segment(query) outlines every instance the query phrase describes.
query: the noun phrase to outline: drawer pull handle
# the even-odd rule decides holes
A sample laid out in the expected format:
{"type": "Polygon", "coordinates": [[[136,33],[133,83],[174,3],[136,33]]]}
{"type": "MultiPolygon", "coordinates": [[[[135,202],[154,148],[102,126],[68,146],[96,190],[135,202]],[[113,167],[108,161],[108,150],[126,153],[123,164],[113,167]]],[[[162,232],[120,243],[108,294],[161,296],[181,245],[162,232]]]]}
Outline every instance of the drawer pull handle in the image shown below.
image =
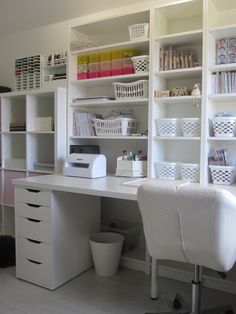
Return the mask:
{"type": "Polygon", "coordinates": [[[32,222],[37,222],[38,224],[41,220],[30,218],[25,218],[28,220],[32,222]]]}
{"type": "Polygon", "coordinates": [[[32,207],[39,208],[41,205],[32,204],[30,203],[25,203],[30,207],[32,207]]]}
{"type": "Polygon", "coordinates": [[[41,262],[35,261],[31,259],[27,259],[28,261],[38,265],[43,264],[41,262]]]}
{"type": "Polygon", "coordinates": [[[39,193],[41,191],[39,190],[31,189],[27,188],[26,190],[33,193],[39,193]]]}
{"type": "Polygon", "coordinates": [[[27,238],[28,241],[34,243],[39,244],[43,242],[35,240],[34,240],[27,238]]]}

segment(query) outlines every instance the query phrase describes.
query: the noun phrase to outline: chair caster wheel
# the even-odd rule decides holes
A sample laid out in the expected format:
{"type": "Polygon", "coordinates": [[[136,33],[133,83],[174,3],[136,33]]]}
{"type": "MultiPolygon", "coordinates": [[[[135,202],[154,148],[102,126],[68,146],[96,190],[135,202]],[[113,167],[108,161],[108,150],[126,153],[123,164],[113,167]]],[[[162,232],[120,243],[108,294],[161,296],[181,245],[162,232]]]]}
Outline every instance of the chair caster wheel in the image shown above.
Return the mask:
{"type": "Polygon", "coordinates": [[[178,298],[176,297],[178,296],[176,296],[173,301],[172,304],[173,308],[177,310],[181,309],[182,306],[178,298]]]}

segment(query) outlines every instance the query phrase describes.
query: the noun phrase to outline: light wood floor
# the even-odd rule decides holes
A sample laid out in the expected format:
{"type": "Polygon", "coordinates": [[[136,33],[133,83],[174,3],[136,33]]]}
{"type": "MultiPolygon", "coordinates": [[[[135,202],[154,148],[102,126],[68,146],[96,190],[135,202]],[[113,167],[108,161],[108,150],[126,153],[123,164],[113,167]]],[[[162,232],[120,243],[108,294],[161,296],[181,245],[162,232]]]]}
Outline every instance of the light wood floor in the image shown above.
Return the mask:
{"type": "MultiPolygon", "coordinates": [[[[116,275],[111,277],[101,277],[96,275],[93,269],[86,272],[53,291],[48,290],[15,278],[15,267],[4,269],[0,269],[0,314],[20,314],[24,313],[31,314],[141,314],[145,312],[166,311],[171,309],[171,299],[177,290],[182,295],[185,303],[190,303],[191,295],[191,289],[190,285],[172,280],[160,278],[160,296],[158,301],[153,301],[149,299],[150,278],[141,272],[125,269],[120,269],[116,275]]],[[[203,307],[228,303],[236,302],[236,295],[232,295],[208,289],[203,289],[203,307]]]]}

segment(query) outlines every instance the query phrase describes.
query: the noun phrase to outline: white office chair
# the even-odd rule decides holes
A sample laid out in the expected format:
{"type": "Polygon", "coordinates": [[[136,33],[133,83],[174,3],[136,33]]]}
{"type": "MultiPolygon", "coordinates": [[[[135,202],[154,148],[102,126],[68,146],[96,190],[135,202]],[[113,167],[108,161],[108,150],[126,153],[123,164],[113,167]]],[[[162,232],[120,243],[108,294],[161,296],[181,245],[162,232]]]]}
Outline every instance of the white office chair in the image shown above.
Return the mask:
{"type": "MultiPolygon", "coordinates": [[[[157,180],[152,180],[139,187],[137,196],[139,206],[143,220],[144,232],[149,253],[152,258],[152,281],[151,294],[152,298],[157,297],[157,260],[171,260],[190,263],[195,265],[194,278],[192,282],[192,311],[187,313],[202,314],[200,307],[201,284],[200,277],[201,271],[200,267],[204,266],[220,272],[225,272],[232,268],[236,260],[236,198],[229,192],[222,189],[212,187],[203,187],[187,183],[165,182],[161,182],[157,180]]],[[[204,313],[235,313],[231,307],[226,307],[219,310],[204,311],[204,313]]]]}

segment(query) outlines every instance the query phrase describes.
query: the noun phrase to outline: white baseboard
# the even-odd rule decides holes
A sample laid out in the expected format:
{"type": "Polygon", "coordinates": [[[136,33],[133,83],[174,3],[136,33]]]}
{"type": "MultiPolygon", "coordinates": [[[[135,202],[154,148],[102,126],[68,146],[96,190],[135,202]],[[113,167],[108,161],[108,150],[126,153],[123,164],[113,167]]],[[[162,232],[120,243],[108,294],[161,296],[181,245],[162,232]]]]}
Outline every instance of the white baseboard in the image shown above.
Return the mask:
{"type": "MultiPolygon", "coordinates": [[[[209,276],[203,276],[202,285],[205,287],[230,293],[236,294],[236,282],[230,281],[226,279],[217,278],[209,276]]],[[[191,272],[171,267],[164,266],[159,264],[158,271],[159,276],[176,280],[189,283],[192,281],[193,276],[191,272]]],[[[145,272],[147,267],[146,266],[145,261],[142,261],[124,257],[121,260],[121,266],[132,269],[145,272]]]]}

